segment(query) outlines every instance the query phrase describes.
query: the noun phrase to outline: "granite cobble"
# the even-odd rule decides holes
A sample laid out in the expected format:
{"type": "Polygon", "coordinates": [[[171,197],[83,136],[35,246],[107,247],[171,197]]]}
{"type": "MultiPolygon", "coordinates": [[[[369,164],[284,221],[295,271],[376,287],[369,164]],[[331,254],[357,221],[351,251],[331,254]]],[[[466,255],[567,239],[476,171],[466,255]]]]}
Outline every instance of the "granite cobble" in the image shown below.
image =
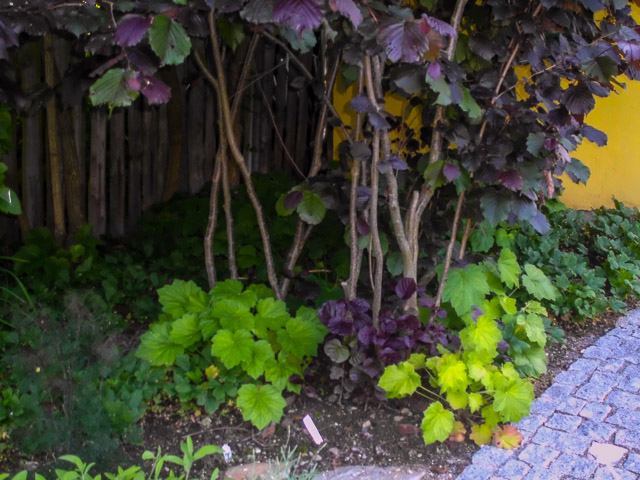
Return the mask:
{"type": "Polygon", "coordinates": [[[616,327],[583,351],[582,357],[574,362],[567,371],[557,375],[553,383],[532,405],[530,415],[523,418],[515,425],[525,438],[522,445],[513,452],[506,453],[494,447],[485,447],[475,454],[471,465],[462,472],[458,480],[476,480],[482,478],[497,480],[506,479],[521,480],[542,479],[640,480],[640,308],[619,319],[616,327]]]}

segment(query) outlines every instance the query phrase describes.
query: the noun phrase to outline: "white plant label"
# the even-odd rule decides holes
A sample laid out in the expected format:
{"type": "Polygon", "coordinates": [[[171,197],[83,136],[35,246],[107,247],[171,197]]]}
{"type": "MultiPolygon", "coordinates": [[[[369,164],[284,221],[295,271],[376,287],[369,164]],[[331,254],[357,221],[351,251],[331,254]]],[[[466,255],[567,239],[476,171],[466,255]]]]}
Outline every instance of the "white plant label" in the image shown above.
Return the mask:
{"type": "Polygon", "coordinates": [[[302,421],[313,440],[317,445],[323,444],[323,439],[318,430],[312,419],[309,415],[306,415],[302,421]]]}

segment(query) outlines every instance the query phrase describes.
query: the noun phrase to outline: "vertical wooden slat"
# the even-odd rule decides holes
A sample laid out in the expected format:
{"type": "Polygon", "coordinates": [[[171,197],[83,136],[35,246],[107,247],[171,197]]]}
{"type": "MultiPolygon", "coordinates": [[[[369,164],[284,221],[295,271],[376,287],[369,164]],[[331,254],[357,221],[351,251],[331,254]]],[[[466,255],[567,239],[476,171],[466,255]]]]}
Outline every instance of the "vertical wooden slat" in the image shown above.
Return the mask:
{"type": "MultiPolygon", "coordinates": [[[[15,116],[12,122],[11,142],[14,148],[0,157],[0,161],[6,164],[8,168],[5,178],[5,184],[10,188],[21,198],[18,178],[19,174],[18,169],[17,154],[16,150],[17,146],[17,138],[15,116]]],[[[4,215],[0,217],[0,232],[4,233],[0,237],[11,245],[19,242],[22,231],[23,238],[28,228],[25,216],[21,216],[21,220],[19,223],[17,217],[4,215]]]]}
{"type": "MultiPolygon", "coordinates": [[[[270,118],[267,112],[263,97],[264,85],[264,77],[260,76],[251,90],[253,94],[247,99],[251,102],[248,114],[250,130],[247,133],[247,141],[252,161],[251,165],[253,171],[265,171],[263,163],[263,153],[261,150],[260,140],[262,127],[264,123],[270,123],[270,118]]],[[[264,72],[264,60],[262,55],[256,55],[254,61],[256,72],[264,72]]]]}
{"type": "MultiPolygon", "coordinates": [[[[309,168],[308,142],[309,134],[308,129],[310,124],[309,119],[310,114],[309,109],[309,99],[310,89],[305,86],[298,94],[298,106],[297,110],[298,116],[298,121],[296,127],[296,139],[295,150],[292,154],[297,164],[303,172],[307,172],[309,168]]],[[[306,54],[302,59],[307,69],[310,71],[312,70],[312,58],[311,54],[306,54]]]]}
{"type": "Polygon", "coordinates": [[[156,202],[161,201],[164,188],[165,179],[167,175],[168,149],[168,138],[169,134],[168,121],[168,110],[166,104],[160,106],[158,112],[157,149],[157,155],[154,163],[155,165],[155,192],[156,202]]]}
{"type": "Polygon", "coordinates": [[[185,123],[184,112],[184,102],[181,75],[184,65],[177,66],[163,71],[163,79],[171,89],[171,98],[167,105],[167,116],[168,128],[167,132],[169,139],[168,163],[162,196],[162,201],[168,201],[178,189],[181,182],[181,174],[183,170],[184,134],[185,123]]]}
{"type": "Polygon", "coordinates": [[[285,158],[284,165],[284,171],[291,175],[295,171],[291,163],[291,159],[295,154],[296,136],[298,116],[298,111],[299,95],[297,91],[291,89],[288,93],[286,105],[287,107],[286,112],[285,137],[284,135],[285,145],[289,155],[285,158]]]}
{"type": "Polygon", "coordinates": [[[205,80],[201,79],[190,87],[187,114],[187,141],[188,191],[192,194],[197,193],[202,187],[204,183],[204,167],[205,149],[204,138],[205,112],[204,108],[205,94],[205,80]]]}
{"type": "Polygon", "coordinates": [[[145,211],[155,202],[154,193],[154,174],[155,176],[154,161],[156,158],[156,140],[158,133],[158,124],[157,111],[149,106],[147,102],[143,102],[142,123],[142,143],[143,147],[142,160],[142,210],[145,211]]]}
{"type": "Polygon", "coordinates": [[[216,137],[217,125],[217,121],[215,99],[215,94],[212,88],[208,86],[205,90],[205,124],[204,128],[205,134],[204,145],[205,154],[204,177],[206,182],[210,181],[213,174],[217,144],[216,137]]]}
{"type": "MultiPolygon", "coordinates": [[[[278,66],[276,77],[276,97],[275,101],[276,109],[275,113],[277,128],[281,138],[284,138],[284,128],[287,116],[288,73],[285,66],[278,66]]],[[[285,162],[284,153],[281,143],[275,139],[273,146],[273,169],[282,170],[285,162]]],[[[278,65],[283,62],[286,62],[286,55],[279,51],[276,57],[278,60],[278,65]]]]}
{"type": "Polygon", "coordinates": [[[106,156],[107,134],[107,112],[103,109],[94,108],[91,112],[90,117],[90,131],[91,138],[90,145],[89,168],[88,195],[88,222],[93,225],[93,233],[99,236],[104,235],[107,230],[107,219],[106,212],[107,208],[106,183],[106,156]]]}
{"type": "MultiPolygon", "coordinates": [[[[41,226],[45,225],[44,213],[45,209],[44,201],[43,168],[43,144],[42,111],[39,109],[31,115],[24,117],[22,123],[22,136],[21,140],[22,146],[22,206],[31,227],[41,226]]],[[[41,53],[41,41],[35,41],[27,44],[21,52],[24,62],[21,71],[21,81],[23,90],[28,92],[36,85],[42,83],[41,53]]]]}
{"type": "Polygon", "coordinates": [[[112,113],[109,125],[109,207],[108,219],[109,234],[114,237],[120,237],[124,235],[125,231],[125,184],[126,180],[125,163],[125,123],[124,110],[119,108],[112,113]]]}
{"type": "MultiPolygon", "coordinates": [[[[271,102],[270,106],[273,111],[277,111],[276,104],[273,100],[275,84],[274,80],[275,72],[272,71],[275,65],[275,45],[270,42],[264,42],[262,46],[264,51],[263,66],[263,72],[271,72],[266,74],[262,83],[266,98],[271,102]]],[[[271,167],[271,158],[273,149],[274,127],[270,119],[262,118],[258,124],[260,133],[259,140],[259,148],[261,155],[261,165],[268,171],[271,167]]]]}
{"type": "Polygon", "coordinates": [[[141,104],[142,98],[127,109],[127,143],[129,156],[128,161],[127,190],[127,230],[131,231],[136,224],[140,217],[142,209],[142,195],[141,186],[142,164],[142,151],[143,145],[142,141],[141,126],[142,119],[141,104]]]}
{"type": "Polygon", "coordinates": [[[87,190],[87,162],[86,153],[87,149],[86,140],[86,134],[87,116],[83,105],[81,104],[73,107],[73,123],[76,147],[78,172],[79,176],[80,190],[84,193],[81,198],[81,211],[86,218],[87,212],[87,198],[86,194],[87,190]]]}

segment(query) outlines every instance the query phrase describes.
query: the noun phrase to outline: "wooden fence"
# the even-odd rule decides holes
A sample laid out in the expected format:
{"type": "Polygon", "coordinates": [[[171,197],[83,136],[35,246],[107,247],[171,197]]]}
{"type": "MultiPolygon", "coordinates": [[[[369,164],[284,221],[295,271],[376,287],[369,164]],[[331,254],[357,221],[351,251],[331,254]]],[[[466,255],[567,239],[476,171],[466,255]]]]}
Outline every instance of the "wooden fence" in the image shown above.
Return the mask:
{"type": "MultiPolygon", "coordinates": [[[[75,143],[78,154],[82,212],[99,236],[121,237],[131,231],[142,213],[154,204],[167,199],[167,184],[171,144],[177,142],[180,153],[178,191],[196,193],[208,183],[212,175],[218,138],[217,124],[218,116],[214,93],[193,61],[189,60],[172,71],[163,72],[165,81],[172,86],[173,101],[166,105],[149,106],[141,96],[131,107],[114,109],[110,116],[107,109],[90,107],[88,100],[72,109],[75,143]]],[[[264,172],[280,168],[294,175],[297,170],[307,171],[317,115],[312,90],[280,47],[264,41],[258,47],[249,87],[245,96],[242,120],[243,149],[251,170],[264,172]]],[[[21,220],[0,216],[0,245],[16,242],[28,227],[53,226],[51,180],[45,110],[41,109],[29,116],[19,115],[14,123],[14,150],[1,159],[9,166],[8,185],[16,190],[23,204],[24,216],[21,220]]],[[[45,81],[40,41],[22,47],[17,57],[23,61],[19,71],[21,85],[26,92],[45,81]]],[[[56,63],[60,72],[69,64],[70,47],[64,40],[56,39],[56,63]]],[[[310,55],[300,57],[310,71],[317,72],[310,55]]]]}

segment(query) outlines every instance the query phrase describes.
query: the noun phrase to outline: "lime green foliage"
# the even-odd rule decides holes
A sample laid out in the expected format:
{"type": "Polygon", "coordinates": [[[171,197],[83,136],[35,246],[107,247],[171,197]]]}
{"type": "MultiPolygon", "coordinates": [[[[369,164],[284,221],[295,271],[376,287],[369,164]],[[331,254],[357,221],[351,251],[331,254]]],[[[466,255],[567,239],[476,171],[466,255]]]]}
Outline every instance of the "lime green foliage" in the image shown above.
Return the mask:
{"type": "MultiPolygon", "coordinates": [[[[0,162],[0,212],[16,215],[21,214],[21,204],[15,192],[5,185],[5,177],[8,167],[2,162],[0,162]]],[[[12,118],[11,113],[8,107],[4,105],[0,105],[0,157],[5,153],[11,151],[13,148],[11,141],[12,125],[12,118]]]]}
{"type": "Polygon", "coordinates": [[[435,401],[425,410],[421,426],[425,443],[428,444],[438,441],[443,442],[448,438],[453,429],[454,421],[454,416],[452,412],[444,409],[440,401],[435,401]]]}
{"type": "Polygon", "coordinates": [[[157,290],[163,311],[158,322],[151,325],[149,331],[142,335],[137,355],[155,367],[163,368],[173,379],[163,388],[168,394],[177,396],[185,406],[196,404],[211,413],[227,400],[235,398],[244,418],[260,429],[281,418],[285,404],[282,394],[284,389],[298,393],[301,385],[289,382],[291,375],[302,376],[310,359],[317,355],[318,345],[322,342],[327,331],[318,319],[315,311],[304,307],[300,308],[294,317],[290,316],[284,303],[274,299],[271,291],[260,285],[253,285],[245,289],[238,280],[219,282],[208,295],[194,283],[178,280],[157,290]]]}
{"type": "MultiPolygon", "coordinates": [[[[222,449],[215,445],[206,445],[195,451],[191,437],[187,437],[186,442],[181,442],[180,447],[183,454],[181,458],[175,455],[162,454],[159,446],[157,453],[146,451],[142,454],[142,460],[151,461],[151,466],[147,475],[140,466],[134,465],[125,469],[118,465],[116,473],[105,472],[101,474],[92,475],[91,471],[95,465],[94,463],[85,463],[80,457],[73,455],[60,455],[59,460],[72,464],[75,468],[73,470],[55,469],[55,475],[49,477],[53,480],[100,480],[103,476],[109,480],[189,480],[190,473],[195,462],[213,454],[223,453],[222,449]],[[183,473],[178,476],[173,470],[165,467],[167,463],[177,465],[183,473]]],[[[10,480],[28,480],[28,472],[24,470],[13,476],[10,480]]],[[[210,480],[217,480],[220,471],[216,468],[210,476],[210,480]]],[[[36,473],[35,480],[48,480],[44,475],[36,473]]],[[[0,480],[9,479],[9,474],[1,473],[0,480]]]]}
{"type": "Polygon", "coordinates": [[[490,289],[483,271],[478,265],[471,265],[466,269],[455,269],[449,272],[442,300],[450,302],[458,315],[462,315],[469,311],[475,305],[481,305],[486,295],[490,293],[490,289]]]}
{"type": "Polygon", "coordinates": [[[421,383],[420,377],[416,372],[413,364],[408,361],[397,365],[388,366],[379,381],[379,386],[385,390],[388,398],[399,398],[413,394],[421,383]]]}

